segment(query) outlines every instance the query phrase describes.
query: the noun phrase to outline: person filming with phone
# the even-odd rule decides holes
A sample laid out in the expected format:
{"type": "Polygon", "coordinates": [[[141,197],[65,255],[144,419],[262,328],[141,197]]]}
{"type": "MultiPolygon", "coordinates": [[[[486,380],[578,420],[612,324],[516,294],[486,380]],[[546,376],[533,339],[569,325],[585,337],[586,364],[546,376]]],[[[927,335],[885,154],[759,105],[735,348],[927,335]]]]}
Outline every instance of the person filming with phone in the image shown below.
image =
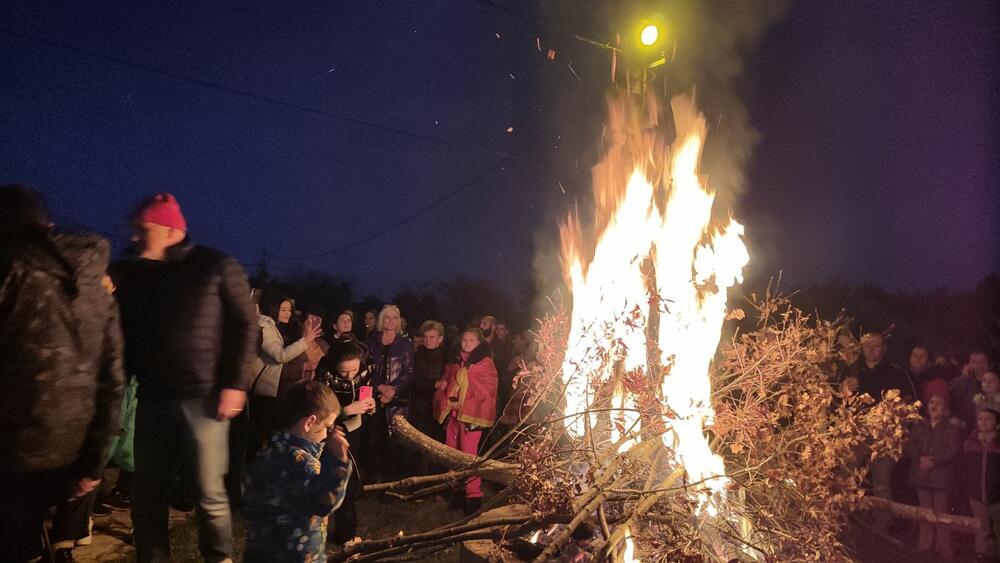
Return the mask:
{"type": "MultiPolygon", "coordinates": [[[[361,447],[361,428],[363,421],[362,414],[373,414],[376,409],[375,401],[364,364],[365,356],[364,348],[357,341],[345,341],[331,348],[331,353],[321,359],[316,369],[316,380],[330,386],[342,407],[341,413],[336,422],[337,427],[341,429],[350,445],[351,452],[357,457],[361,447]]],[[[345,547],[362,540],[357,535],[358,517],[355,505],[356,500],[361,491],[362,476],[356,463],[348,484],[343,504],[334,514],[334,529],[330,542],[345,547]]]]}

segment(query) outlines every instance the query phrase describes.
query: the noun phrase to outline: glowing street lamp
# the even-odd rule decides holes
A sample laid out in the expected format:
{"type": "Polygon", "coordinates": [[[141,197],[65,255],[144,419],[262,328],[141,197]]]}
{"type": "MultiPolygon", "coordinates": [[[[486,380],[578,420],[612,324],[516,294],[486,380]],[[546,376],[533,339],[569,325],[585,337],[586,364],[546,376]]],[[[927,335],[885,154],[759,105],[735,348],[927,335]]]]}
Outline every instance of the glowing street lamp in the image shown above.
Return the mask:
{"type": "Polygon", "coordinates": [[[643,45],[648,47],[654,45],[659,38],[659,30],[657,26],[650,23],[643,28],[640,34],[640,40],[643,45]]]}

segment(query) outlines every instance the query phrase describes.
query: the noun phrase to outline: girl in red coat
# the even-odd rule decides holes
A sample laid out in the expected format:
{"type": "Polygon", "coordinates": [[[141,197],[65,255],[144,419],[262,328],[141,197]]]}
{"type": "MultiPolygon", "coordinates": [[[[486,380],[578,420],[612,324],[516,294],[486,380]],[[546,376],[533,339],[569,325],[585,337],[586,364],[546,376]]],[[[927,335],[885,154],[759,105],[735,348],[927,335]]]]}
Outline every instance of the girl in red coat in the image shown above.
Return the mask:
{"type": "MultiPolygon", "coordinates": [[[[459,354],[445,366],[441,379],[435,384],[434,407],[434,417],[440,423],[445,424],[446,445],[472,455],[477,455],[482,428],[493,426],[495,419],[498,380],[497,371],[493,362],[489,345],[483,338],[479,329],[468,329],[461,334],[459,354]]],[[[474,476],[467,479],[465,493],[467,510],[476,510],[481,503],[481,478],[474,476]]]]}

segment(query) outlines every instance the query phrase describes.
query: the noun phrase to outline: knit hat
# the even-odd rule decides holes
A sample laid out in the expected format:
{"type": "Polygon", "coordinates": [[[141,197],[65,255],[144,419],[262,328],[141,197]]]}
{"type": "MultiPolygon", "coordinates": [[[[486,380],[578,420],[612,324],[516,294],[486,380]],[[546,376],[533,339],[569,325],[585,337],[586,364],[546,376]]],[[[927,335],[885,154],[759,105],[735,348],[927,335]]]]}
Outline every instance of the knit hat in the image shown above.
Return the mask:
{"type": "Polygon", "coordinates": [[[140,223],[151,223],[186,232],[187,228],[186,221],[176,200],[171,193],[160,193],[149,198],[139,205],[134,215],[134,219],[140,223]]]}

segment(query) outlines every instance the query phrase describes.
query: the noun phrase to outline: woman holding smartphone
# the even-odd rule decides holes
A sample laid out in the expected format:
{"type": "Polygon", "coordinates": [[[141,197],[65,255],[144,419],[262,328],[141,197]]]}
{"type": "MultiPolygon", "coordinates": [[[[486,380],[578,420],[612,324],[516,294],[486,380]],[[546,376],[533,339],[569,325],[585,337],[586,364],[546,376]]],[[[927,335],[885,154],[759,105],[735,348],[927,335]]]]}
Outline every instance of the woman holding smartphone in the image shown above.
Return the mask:
{"type": "MultiPolygon", "coordinates": [[[[363,369],[364,350],[357,342],[347,341],[333,348],[330,354],[321,359],[316,369],[316,379],[330,386],[342,407],[337,424],[344,432],[350,446],[350,454],[357,457],[362,446],[361,439],[362,414],[369,414],[375,411],[375,402],[372,396],[372,388],[368,383],[368,374],[363,369]]],[[[361,490],[361,477],[356,461],[348,483],[343,503],[333,514],[334,531],[329,537],[333,543],[345,547],[361,541],[357,535],[358,517],[355,505],[356,499],[361,490]]]]}

